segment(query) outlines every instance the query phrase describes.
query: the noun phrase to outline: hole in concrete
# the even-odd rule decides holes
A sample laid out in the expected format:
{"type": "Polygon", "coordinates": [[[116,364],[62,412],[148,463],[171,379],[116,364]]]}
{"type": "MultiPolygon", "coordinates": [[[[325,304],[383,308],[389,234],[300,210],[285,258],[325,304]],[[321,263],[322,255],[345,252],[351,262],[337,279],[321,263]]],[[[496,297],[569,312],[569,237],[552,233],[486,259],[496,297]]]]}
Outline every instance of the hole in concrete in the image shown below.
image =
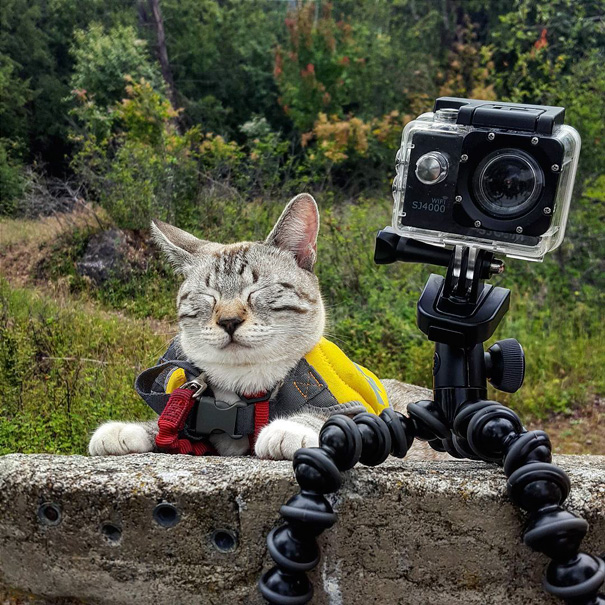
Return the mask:
{"type": "Polygon", "coordinates": [[[112,523],[107,522],[102,524],[100,530],[103,535],[109,542],[116,543],[120,541],[122,533],[122,529],[118,526],[112,523]]]}
{"type": "Polygon", "coordinates": [[[45,525],[54,526],[58,525],[61,521],[61,509],[59,505],[51,502],[47,502],[40,505],[38,509],[38,517],[41,523],[45,525]]]}
{"type": "Polygon", "coordinates": [[[178,511],[174,505],[167,503],[160,503],[154,508],[153,515],[154,520],[162,527],[172,527],[179,522],[180,518],[178,511]]]}
{"type": "Polygon", "coordinates": [[[225,529],[217,529],[212,533],[211,540],[214,547],[221,552],[232,552],[236,550],[238,543],[237,534],[231,530],[225,529]]]}

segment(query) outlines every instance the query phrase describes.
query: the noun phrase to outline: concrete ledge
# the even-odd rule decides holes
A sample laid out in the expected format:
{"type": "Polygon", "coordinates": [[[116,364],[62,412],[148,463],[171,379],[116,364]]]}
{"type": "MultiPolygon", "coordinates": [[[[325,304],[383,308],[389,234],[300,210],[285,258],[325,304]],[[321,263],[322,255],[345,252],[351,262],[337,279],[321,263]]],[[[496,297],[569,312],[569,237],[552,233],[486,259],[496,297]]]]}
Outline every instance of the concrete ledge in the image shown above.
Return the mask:
{"type": "MultiPolygon", "coordinates": [[[[112,458],[95,458],[13,454],[0,458],[0,578],[6,594],[29,595],[30,602],[56,603],[159,604],[261,604],[255,585],[262,570],[270,567],[264,537],[279,520],[278,507],[297,491],[290,463],[241,458],[200,458],[154,454],[112,458]],[[173,527],[161,527],[152,515],[159,502],[174,504],[180,519],[173,527]],[[38,516],[43,503],[54,503],[60,511],[60,520],[50,508],[43,523],[38,516]],[[223,553],[216,546],[229,547],[229,535],[237,539],[233,549],[223,553]]],[[[515,605],[559,603],[543,594],[540,581],[546,558],[533,553],[521,543],[522,514],[505,498],[505,479],[501,469],[481,463],[390,460],[376,469],[360,467],[348,472],[342,490],[332,499],[340,521],[320,538],[323,559],[313,575],[316,605],[362,604],[515,605]]],[[[587,519],[591,525],[584,548],[597,555],[605,548],[605,456],[584,457],[560,456],[556,461],[571,477],[573,487],[567,506],[587,519]]]]}

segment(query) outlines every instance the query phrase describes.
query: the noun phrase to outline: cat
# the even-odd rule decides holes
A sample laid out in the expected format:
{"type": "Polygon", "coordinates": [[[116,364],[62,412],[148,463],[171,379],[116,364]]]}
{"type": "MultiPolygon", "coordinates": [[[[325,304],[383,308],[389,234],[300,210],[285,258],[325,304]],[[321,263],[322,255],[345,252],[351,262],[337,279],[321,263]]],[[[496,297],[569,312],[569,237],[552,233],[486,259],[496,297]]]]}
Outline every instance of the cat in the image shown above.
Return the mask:
{"type": "MultiPolygon", "coordinates": [[[[175,270],[184,277],[177,296],[179,330],[178,345],[184,357],[204,371],[216,398],[227,403],[239,401],[238,393],[275,392],[280,383],[305,355],[316,346],[325,331],[326,315],[317,277],[313,272],[319,223],[319,214],[316,202],[310,194],[300,194],[289,202],[265,242],[242,242],[225,245],[202,240],[180,229],[160,221],[153,221],[151,228],[153,238],[175,270]]],[[[305,412],[273,420],[261,430],[254,447],[255,453],[260,458],[291,460],[297,448],[318,446],[319,431],[326,418],[317,412],[305,412]]],[[[97,428],[89,441],[90,455],[118,455],[154,451],[158,429],[157,420],[141,423],[109,422],[97,428]]],[[[224,434],[214,434],[208,439],[220,455],[237,456],[249,453],[249,439],[234,439],[224,434]]],[[[387,379],[383,382],[392,405],[405,398],[403,384],[387,379]]]]}

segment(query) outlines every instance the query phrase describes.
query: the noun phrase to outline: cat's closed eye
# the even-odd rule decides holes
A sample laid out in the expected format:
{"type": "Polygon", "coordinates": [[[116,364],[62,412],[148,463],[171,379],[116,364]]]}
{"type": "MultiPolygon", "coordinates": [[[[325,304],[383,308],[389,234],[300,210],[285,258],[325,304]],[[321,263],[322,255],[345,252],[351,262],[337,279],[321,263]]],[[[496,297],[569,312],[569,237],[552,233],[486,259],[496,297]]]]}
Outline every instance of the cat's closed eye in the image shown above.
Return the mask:
{"type": "Polygon", "coordinates": [[[193,319],[197,318],[201,313],[211,311],[215,306],[217,302],[217,299],[215,295],[210,293],[194,293],[188,292],[180,296],[178,318],[180,320],[189,318],[193,319]]]}
{"type": "Polygon", "coordinates": [[[201,310],[197,309],[191,309],[193,310],[188,310],[180,312],[179,312],[177,316],[178,320],[189,319],[193,319],[197,318],[201,310]]]}
{"type": "Polygon", "coordinates": [[[302,307],[291,305],[282,305],[284,306],[276,307],[271,307],[271,310],[275,312],[279,312],[288,311],[303,314],[308,312],[308,309],[302,307]]]}

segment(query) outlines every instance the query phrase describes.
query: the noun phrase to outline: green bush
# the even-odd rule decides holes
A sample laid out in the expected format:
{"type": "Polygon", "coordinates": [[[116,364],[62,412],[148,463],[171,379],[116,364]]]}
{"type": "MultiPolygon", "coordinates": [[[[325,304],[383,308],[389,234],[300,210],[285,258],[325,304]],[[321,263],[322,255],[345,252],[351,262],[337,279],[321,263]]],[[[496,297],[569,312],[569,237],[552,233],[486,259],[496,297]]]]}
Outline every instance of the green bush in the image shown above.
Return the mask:
{"type": "Polygon", "coordinates": [[[156,336],[146,327],[122,318],[111,318],[74,305],[60,305],[24,290],[11,290],[5,282],[0,282],[0,379],[3,385],[2,404],[0,411],[0,455],[12,452],[85,453],[90,434],[102,421],[146,419],[154,415],[137,395],[132,387],[137,372],[154,363],[167,341],[167,336],[156,336]]]}
{"type": "Polygon", "coordinates": [[[83,92],[76,93],[79,104],[73,112],[79,121],[80,131],[72,136],[78,147],[72,166],[87,184],[89,191],[107,211],[116,224],[121,227],[138,229],[147,227],[153,217],[174,222],[196,195],[198,172],[195,159],[200,151],[201,137],[196,127],[181,135],[175,121],[178,114],[167,99],[143,79],[138,82],[131,81],[126,87],[127,98],[105,110],[83,92]]]}
{"type": "Polygon", "coordinates": [[[552,0],[548,3],[537,0],[515,0],[510,11],[500,16],[499,23],[490,34],[490,52],[494,70],[492,78],[498,96],[516,102],[543,103],[561,88],[561,80],[584,55],[595,48],[603,49],[605,42],[605,32],[601,24],[602,0],[552,0]]]}
{"type": "Polygon", "coordinates": [[[25,168],[21,162],[10,155],[10,142],[5,139],[0,138],[0,216],[5,215],[9,216],[14,214],[18,206],[18,202],[23,194],[25,181],[24,176],[25,168]]]}
{"type": "Polygon", "coordinates": [[[140,38],[132,26],[116,26],[106,32],[102,24],[94,23],[86,30],[77,30],[74,35],[74,43],[72,49],[72,55],[74,66],[70,84],[74,90],[92,99],[98,107],[105,108],[117,103],[125,96],[126,78],[137,81],[144,79],[156,90],[163,90],[164,85],[157,64],[150,59],[146,42],[140,38]]]}

